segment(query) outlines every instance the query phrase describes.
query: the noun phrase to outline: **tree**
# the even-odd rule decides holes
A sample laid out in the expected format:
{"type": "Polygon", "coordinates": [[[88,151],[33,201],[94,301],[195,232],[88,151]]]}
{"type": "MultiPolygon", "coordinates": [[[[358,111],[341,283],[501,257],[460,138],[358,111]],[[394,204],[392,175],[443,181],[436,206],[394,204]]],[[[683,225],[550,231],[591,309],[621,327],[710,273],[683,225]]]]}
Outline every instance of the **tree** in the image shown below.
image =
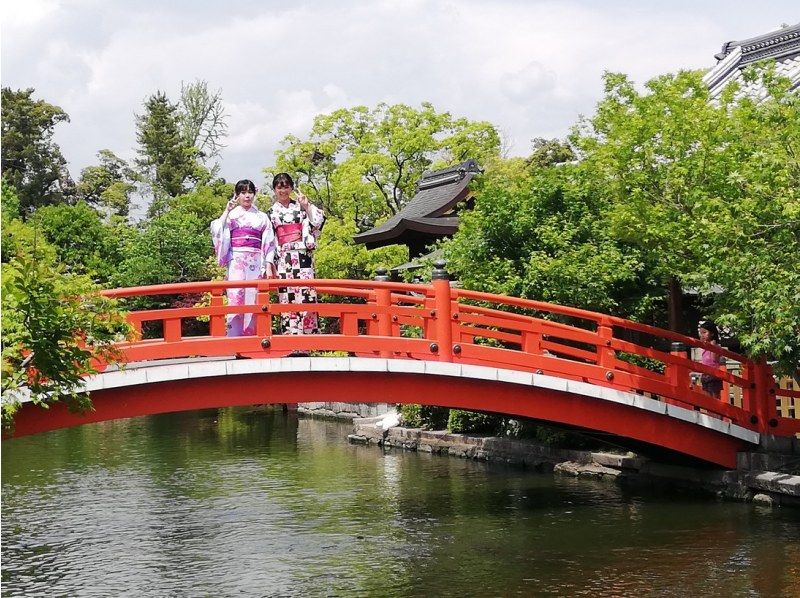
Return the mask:
{"type": "Polygon", "coordinates": [[[72,195],[74,186],[66,167],[66,162],[58,146],[52,139],[55,126],[62,122],[69,122],[69,117],[60,107],[32,98],[34,92],[32,88],[14,91],[5,86],[2,90],[2,177],[16,188],[19,196],[21,215],[40,206],[63,202],[72,195]]]}
{"type": "Polygon", "coordinates": [[[327,275],[339,277],[360,277],[373,274],[375,267],[394,265],[407,259],[406,247],[391,247],[366,253],[352,242],[352,236],[369,228],[399,211],[414,194],[417,183],[426,170],[454,164],[471,157],[483,163],[499,154],[500,142],[496,129],[488,122],[475,122],[436,111],[432,105],[425,102],[419,110],[399,103],[395,105],[379,104],[374,110],[362,106],[316,117],[308,140],[287,136],[274,164],[265,170],[273,173],[284,171],[295,174],[303,191],[326,212],[328,219],[316,258],[327,275]],[[329,249],[336,245],[335,253],[329,249]]]}
{"type": "Polygon", "coordinates": [[[624,75],[606,74],[606,91],[595,116],[577,128],[571,140],[595,182],[596,191],[607,196],[610,208],[605,214],[615,238],[637,245],[657,280],[683,286],[695,286],[711,300],[711,315],[731,328],[751,356],[778,359],[781,371],[796,371],[800,360],[800,226],[798,189],[800,182],[800,109],[797,92],[790,89],[790,83],[769,71],[749,71],[748,78],[761,77],[767,93],[763,100],[735,99],[735,87],[728,88],[718,103],[711,103],[700,73],[683,72],[650,80],[641,94],[624,75]],[[720,295],[709,292],[713,286],[724,290],[720,295]]]}
{"type": "MultiPolygon", "coordinates": [[[[55,249],[44,240],[37,226],[8,216],[3,213],[3,224],[2,326],[3,332],[2,365],[2,422],[4,429],[9,428],[20,403],[20,393],[27,390],[35,404],[45,405],[65,399],[72,408],[89,409],[91,404],[87,396],[79,391],[82,377],[95,372],[95,360],[101,359],[112,364],[118,358],[112,343],[126,338],[133,332],[114,302],[98,295],[96,286],[86,277],[68,273],[60,266],[54,266],[55,249]],[[9,227],[13,230],[12,238],[16,241],[7,246],[5,236],[9,227]]],[[[3,185],[4,206],[14,193],[3,185]]]]}
{"type": "Polygon", "coordinates": [[[97,281],[106,282],[115,271],[121,258],[119,241],[120,233],[118,226],[127,226],[122,224],[116,226],[104,225],[98,212],[81,200],[74,206],[66,205],[46,206],[37,211],[34,219],[44,238],[55,248],[58,260],[68,272],[88,275],[97,281]]]}
{"type": "Polygon", "coordinates": [[[442,243],[449,266],[466,288],[558,303],[651,321],[656,317],[653,308],[660,291],[653,283],[638,250],[630,244],[615,240],[605,222],[609,203],[595,191],[585,169],[578,164],[540,169],[529,167],[530,160],[512,159],[495,163],[476,190],[475,209],[462,213],[460,227],[452,239],[442,243]]]}
{"type": "Polygon", "coordinates": [[[179,121],[183,138],[189,146],[197,148],[200,160],[205,164],[219,156],[220,151],[224,146],[222,142],[227,133],[227,119],[220,89],[211,93],[205,80],[197,80],[190,84],[182,84],[179,108],[179,121]]]}
{"type": "Polygon", "coordinates": [[[319,202],[328,213],[339,219],[350,219],[363,228],[364,217],[373,223],[398,212],[414,194],[415,186],[424,171],[430,168],[454,164],[471,157],[482,163],[499,154],[499,137],[495,128],[487,122],[473,122],[463,118],[454,118],[447,112],[437,113],[431,104],[424,103],[420,110],[401,104],[390,106],[382,103],[372,110],[362,106],[316,117],[308,141],[288,135],[283,141],[285,148],[278,152],[276,165],[265,169],[269,172],[285,171],[295,173],[311,198],[319,202]]]}
{"type": "Polygon", "coordinates": [[[147,98],[144,105],[145,113],[136,117],[137,139],[139,145],[137,165],[144,171],[153,188],[156,200],[154,213],[160,212],[166,199],[180,195],[187,190],[185,184],[189,179],[200,180],[206,178],[207,172],[199,168],[196,161],[198,150],[187,142],[181,131],[178,107],[170,101],[163,92],[159,91],[147,98]]]}
{"type": "Polygon", "coordinates": [[[208,227],[208,221],[202,220],[195,215],[181,210],[169,210],[164,214],[154,218],[143,224],[141,230],[133,230],[123,242],[123,258],[116,273],[112,277],[112,285],[117,286],[135,286],[176,282],[188,282],[206,280],[210,277],[209,257],[212,249],[208,227]]]}
{"type": "Polygon", "coordinates": [[[118,157],[111,150],[105,149],[98,152],[99,165],[88,167],[82,170],[80,180],[77,186],[77,192],[79,197],[88,203],[102,208],[112,215],[127,217],[131,207],[131,196],[141,178],[124,160],[118,157]]]}
{"type": "Polygon", "coordinates": [[[546,139],[538,137],[532,140],[532,147],[533,151],[527,162],[529,166],[536,168],[544,168],[556,164],[560,164],[576,160],[575,153],[568,142],[557,139],[546,139]]]}

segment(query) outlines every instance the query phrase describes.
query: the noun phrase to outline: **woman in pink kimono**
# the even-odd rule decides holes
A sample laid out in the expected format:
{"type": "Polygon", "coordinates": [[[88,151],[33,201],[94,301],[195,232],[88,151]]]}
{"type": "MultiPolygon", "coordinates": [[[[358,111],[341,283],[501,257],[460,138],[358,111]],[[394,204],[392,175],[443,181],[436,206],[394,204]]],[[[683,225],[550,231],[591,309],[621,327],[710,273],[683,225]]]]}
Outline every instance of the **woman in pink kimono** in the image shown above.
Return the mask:
{"type": "MultiPolygon", "coordinates": [[[[278,278],[290,280],[315,278],[313,255],[324,220],[323,212],[311,203],[306,196],[299,192],[294,199],[290,196],[295,187],[292,178],[287,173],[280,173],[274,177],[272,184],[276,199],[269,212],[269,216],[276,235],[276,268],[278,278]]],[[[319,333],[319,328],[317,311],[300,311],[282,314],[281,321],[283,333],[295,335],[319,333]]],[[[299,304],[314,303],[318,300],[316,290],[312,288],[286,286],[278,289],[278,301],[283,304],[299,304]]]]}
{"type": "MultiPolygon", "coordinates": [[[[212,238],[219,265],[227,267],[227,280],[234,281],[274,277],[274,262],[275,248],[274,231],[267,214],[257,209],[254,205],[256,190],[254,183],[249,180],[242,180],[236,183],[234,198],[229,201],[222,215],[211,223],[212,238]]],[[[233,314],[228,316],[227,325],[227,335],[232,337],[255,335],[255,321],[252,314],[233,314]]],[[[227,290],[228,305],[236,306],[256,304],[256,288],[232,288],[227,290]]]]}

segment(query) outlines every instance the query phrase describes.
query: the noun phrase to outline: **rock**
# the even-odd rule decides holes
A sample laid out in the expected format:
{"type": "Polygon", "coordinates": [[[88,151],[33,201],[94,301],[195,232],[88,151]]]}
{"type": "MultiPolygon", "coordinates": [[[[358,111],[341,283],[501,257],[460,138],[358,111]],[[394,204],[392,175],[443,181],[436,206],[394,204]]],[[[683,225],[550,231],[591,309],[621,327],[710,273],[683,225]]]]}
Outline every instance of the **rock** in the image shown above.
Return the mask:
{"type": "Polygon", "coordinates": [[[774,499],[770,496],[766,494],[760,493],[754,495],[752,499],[754,503],[760,504],[768,506],[774,506],[774,499]]]}

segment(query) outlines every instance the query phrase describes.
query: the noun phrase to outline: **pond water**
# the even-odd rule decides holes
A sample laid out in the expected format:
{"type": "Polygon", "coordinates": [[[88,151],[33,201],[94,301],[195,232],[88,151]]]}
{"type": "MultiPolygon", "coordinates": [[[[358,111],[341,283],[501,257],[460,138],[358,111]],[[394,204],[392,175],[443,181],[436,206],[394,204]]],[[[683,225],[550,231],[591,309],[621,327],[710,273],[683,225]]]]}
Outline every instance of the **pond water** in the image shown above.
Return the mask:
{"type": "Polygon", "coordinates": [[[308,419],[270,409],[252,408],[199,411],[96,424],[3,442],[2,449],[2,595],[7,596],[513,596],[800,596],[800,510],[733,503],[674,491],[622,487],[616,483],[554,476],[502,465],[347,444],[348,424],[308,419]]]}

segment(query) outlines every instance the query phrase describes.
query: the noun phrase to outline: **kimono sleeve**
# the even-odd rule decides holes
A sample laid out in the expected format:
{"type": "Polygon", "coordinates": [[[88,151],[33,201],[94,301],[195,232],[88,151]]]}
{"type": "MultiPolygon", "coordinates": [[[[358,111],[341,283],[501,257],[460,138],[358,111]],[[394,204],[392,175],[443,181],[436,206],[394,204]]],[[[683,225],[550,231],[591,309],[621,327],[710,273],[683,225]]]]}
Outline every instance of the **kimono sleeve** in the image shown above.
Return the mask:
{"type": "Polygon", "coordinates": [[[224,215],[216,220],[212,221],[210,227],[212,240],[218,264],[224,267],[229,264],[231,257],[231,239],[229,219],[224,215]]]}
{"type": "Polygon", "coordinates": [[[303,220],[303,225],[302,229],[303,241],[307,249],[315,249],[317,241],[321,232],[325,217],[323,211],[319,208],[312,204],[309,204],[309,211],[304,215],[306,216],[303,220]]]}
{"type": "Polygon", "coordinates": [[[267,268],[268,264],[274,264],[277,247],[277,242],[271,218],[268,213],[264,215],[265,226],[262,235],[261,249],[263,256],[263,264],[262,275],[268,271],[267,268]]]}

